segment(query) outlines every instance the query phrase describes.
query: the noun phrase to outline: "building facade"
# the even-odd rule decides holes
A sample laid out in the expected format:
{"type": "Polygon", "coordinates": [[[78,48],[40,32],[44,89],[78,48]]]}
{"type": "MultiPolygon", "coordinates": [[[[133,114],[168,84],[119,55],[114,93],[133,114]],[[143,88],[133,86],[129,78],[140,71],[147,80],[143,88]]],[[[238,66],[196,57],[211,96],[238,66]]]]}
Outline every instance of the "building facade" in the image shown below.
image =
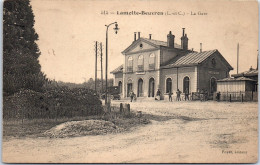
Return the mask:
{"type": "Polygon", "coordinates": [[[233,69],[220,53],[218,50],[204,51],[197,52],[188,49],[188,38],[184,28],[181,40],[181,45],[175,43],[175,37],[170,31],[166,38],[167,38],[167,42],[155,40],[151,39],[151,35],[147,38],[140,37],[140,31],[138,34],[138,39],[134,33],[134,42],[121,53],[125,56],[123,64],[110,73],[114,73],[114,85],[120,87],[122,93],[122,97],[128,97],[131,90],[139,97],[155,97],[158,88],[161,92],[161,98],[164,99],[171,91],[174,95],[178,89],[183,92],[188,89],[189,93],[196,92],[200,89],[206,90],[210,93],[216,92],[216,80],[229,77],[229,71],[233,69]]]}

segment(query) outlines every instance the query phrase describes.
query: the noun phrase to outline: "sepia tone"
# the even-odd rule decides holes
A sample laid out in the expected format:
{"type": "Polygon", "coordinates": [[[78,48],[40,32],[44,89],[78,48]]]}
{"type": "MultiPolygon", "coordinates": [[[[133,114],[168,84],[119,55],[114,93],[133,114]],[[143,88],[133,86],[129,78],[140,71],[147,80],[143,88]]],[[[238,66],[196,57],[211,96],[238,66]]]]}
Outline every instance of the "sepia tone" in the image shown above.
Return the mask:
{"type": "Polygon", "coordinates": [[[3,14],[4,41],[3,50],[3,119],[2,161],[6,163],[256,163],[258,159],[258,15],[258,1],[198,0],[174,0],[128,1],[112,0],[108,1],[80,0],[5,0],[3,14]]]}

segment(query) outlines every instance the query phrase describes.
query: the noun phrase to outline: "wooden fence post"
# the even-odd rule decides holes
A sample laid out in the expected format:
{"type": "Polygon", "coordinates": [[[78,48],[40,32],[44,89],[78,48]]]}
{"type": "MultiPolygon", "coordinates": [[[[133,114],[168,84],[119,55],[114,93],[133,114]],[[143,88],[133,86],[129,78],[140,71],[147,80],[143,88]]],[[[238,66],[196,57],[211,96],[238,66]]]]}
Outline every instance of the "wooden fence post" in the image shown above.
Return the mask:
{"type": "Polygon", "coordinates": [[[231,101],[231,93],[230,95],[230,103],[231,101]]]}
{"type": "Polygon", "coordinates": [[[123,111],[123,105],[124,104],[120,103],[120,115],[123,111]]]}

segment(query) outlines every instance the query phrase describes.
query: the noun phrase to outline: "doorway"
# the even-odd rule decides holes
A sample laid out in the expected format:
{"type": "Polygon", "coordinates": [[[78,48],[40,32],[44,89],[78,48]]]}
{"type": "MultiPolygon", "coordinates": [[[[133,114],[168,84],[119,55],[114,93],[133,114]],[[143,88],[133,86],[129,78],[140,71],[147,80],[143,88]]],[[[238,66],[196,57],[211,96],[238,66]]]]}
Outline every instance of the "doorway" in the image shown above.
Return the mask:
{"type": "Polygon", "coordinates": [[[155,85],[154,78],[150,78],[149,81],[149,90],[148,97],[154,97],[154,87],[155,85]]]}
{"type": "Polygon", "coordinates": [[[142,97],[143,95],[143,80],[140,78],[138,81],[138,90],[137,97],[142,97]]]}
{"type": "Polygon", "coordinates": [[[127,97],[130,97],[130,93],[132,90],[132,83],[128,83],[127,86],[127,97]]]}
{"type": "Polygon", "coordinates": [[[183,80],[183,91],[184,93],[187,89],[189,94],[190,90],[189,92],[190,87],[189,89],[190,81],[189,77],[186,76],[183,80]]]}

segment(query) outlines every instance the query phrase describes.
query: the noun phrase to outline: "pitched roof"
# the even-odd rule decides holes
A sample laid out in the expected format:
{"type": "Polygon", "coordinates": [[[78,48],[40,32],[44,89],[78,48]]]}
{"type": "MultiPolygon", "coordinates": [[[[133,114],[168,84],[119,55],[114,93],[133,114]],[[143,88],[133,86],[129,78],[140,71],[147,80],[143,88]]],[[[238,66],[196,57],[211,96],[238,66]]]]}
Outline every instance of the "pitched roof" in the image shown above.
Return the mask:
{"type": "Polygon", "coordinates": [[[247,71],[236,74],[231,75],[234,77],[248,76],[257,76],[258,74],[258,70],[257,69],[253,69],[251,68],[247,71]]]}
{"type": "MultiPolygon", "coordinates": [[[[163,46],[167,47],[167,42],[163,41],[150,39],[146,38],[142,38],[142,37],[140,38],[155,45],[159,46],[163,46]]],[[[178,43],[174,43],[174,48],[177,48],[181,49],[181,45],[177,44],[178,43]]]]}
{"type": "Polygon", "coordinates": [[[233,78],[235,77],[228,77],[230,78],[226,78],[219,80],[216,81],[220,82],[224,82],[237,81],[257,81],[249,78],[243,77],[233,78]]]}
{"type": "Polygon", "coordinates": [[[187,54],[180,56],[178,56],[173,59],[166,64],[165,63],[164,68],[173,67],[181,66],[185,66],[196,65],[201,63],[205,60],[210,56],[216,52],[217,51],[216,49],[214,50],[199,52],[191,52],[187,54]]]}
{"type": "Polygon", "coordinates": [[[116,74],[115,73],[123,72],[123,64],[121,65],[112,71],[110,73],[116,74]]]}
{"type": "MultiPolygon", "coordinates": [[[[167,47],[167,42],[158,40],[151,39],[140,37],[139,39],[135,41],[122,52],[123,53],[127,52],[131,47],[140,41],[147,42],[145,43],[149,43],[157,47],[158,47],[162,46],[167,47]]],[[[176,43],[174,43],[174,48],[176,48],[181,49],[181,45],[180,45],[176,43]]]]}

